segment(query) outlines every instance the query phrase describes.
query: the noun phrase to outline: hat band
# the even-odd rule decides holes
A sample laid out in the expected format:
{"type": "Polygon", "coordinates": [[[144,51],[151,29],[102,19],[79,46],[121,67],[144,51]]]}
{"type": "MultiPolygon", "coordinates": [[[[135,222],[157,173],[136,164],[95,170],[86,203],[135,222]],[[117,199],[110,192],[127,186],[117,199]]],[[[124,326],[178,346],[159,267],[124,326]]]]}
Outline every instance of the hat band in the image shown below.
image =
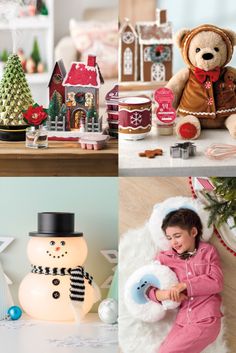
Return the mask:
{"type": "Polygon", "coordinates": [[[54,233],[56,232],[49,233],[51,232],[45,232],[38,231],[34,232],[29,232],[29,236],[47,237],[82,237],[83,235],[83,233],[81,232],[70,232],[72,233],[67,232],[59,233],[61,232],[54,233]]]}

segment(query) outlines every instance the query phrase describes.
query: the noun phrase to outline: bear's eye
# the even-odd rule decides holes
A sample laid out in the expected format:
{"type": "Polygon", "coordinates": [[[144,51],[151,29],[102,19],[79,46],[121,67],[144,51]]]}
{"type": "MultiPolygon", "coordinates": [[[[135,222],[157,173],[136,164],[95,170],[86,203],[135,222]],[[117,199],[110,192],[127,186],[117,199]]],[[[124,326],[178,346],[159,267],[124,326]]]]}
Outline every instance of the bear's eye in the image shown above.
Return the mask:
{"type": "Polygon", "coordinates": [[[196,53],[200,52],[200,48],[196,48],[195,52],[196,50],[196,53]]]}
{"type": "Polygon", "coordinates": [[[216,47],[213,49],[217,52],[219,52],[219,48],[217,47],[216,47]]]}

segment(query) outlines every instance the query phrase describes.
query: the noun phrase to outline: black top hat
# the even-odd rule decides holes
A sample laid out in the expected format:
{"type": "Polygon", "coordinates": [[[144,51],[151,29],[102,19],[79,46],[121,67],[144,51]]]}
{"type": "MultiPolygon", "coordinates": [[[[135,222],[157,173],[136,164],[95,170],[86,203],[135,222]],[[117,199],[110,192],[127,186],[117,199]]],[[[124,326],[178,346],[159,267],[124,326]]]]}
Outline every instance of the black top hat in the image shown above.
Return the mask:
{"type": "Polygon", "coordinates": [[[38,232],[30,232],[28,236],[51,237],[78,237],[83,236],[83,232],[74,232],[74,213],[54,212],[45,212],[41,213],[38,213],[38,232]]]}

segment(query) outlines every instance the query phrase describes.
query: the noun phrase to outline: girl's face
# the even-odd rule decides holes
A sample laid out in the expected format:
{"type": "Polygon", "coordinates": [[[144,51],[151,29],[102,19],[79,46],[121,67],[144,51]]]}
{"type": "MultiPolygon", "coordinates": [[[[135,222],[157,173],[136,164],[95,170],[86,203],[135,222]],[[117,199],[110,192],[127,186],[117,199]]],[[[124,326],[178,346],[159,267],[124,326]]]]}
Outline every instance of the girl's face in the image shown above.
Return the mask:
{"type": "Polygon", "coordinates": [[[166,234],[167,239],[170,241],[171,245],[172,248],[177,251],[178,254],[181,254],[187,251],[194,251],[195,247],[195,238],[197,234],[198,233],[196,228],[194,227],[189,231],[181,228],[177,226],[169,227],[167,227],[165,232],[166,234]]]}

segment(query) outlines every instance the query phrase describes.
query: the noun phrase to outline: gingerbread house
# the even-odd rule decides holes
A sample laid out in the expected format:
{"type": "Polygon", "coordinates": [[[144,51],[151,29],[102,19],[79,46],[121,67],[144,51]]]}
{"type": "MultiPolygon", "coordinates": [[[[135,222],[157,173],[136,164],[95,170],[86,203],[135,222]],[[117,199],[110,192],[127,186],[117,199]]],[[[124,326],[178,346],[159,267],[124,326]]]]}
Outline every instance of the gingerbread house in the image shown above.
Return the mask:
{"type": "Polygon", "coordinates": [[[173,48],[173,41],[172,26],[170,22],[167,22],[167,14],[166,10],[156,9],[156,21],[138,22],[136,24],[136,31],[128,21],[125,22],[120,31],[120,52],[119,57],[120,61],[119,70],[119,82],[130,81],[136,81],[139,79],[145,82],[158,81],[156,82],[167,81],[171,78],[172,74],[173,48]]]}
{"type": "Polygon", "coordinates": [[[50,80],[48,85],[49,89],[49,100],[50,102],[55,91],[57,94],[58,98],[61,103],[61,104],[65,102],[65,89],[63,85],[63,81],[66,75],[66,70],[63,61],[64,60],[60,60],[55,63],[55,64],[50,80]]]}
{"type": "Polygon", "coordinates": [[[138,36],[136,31],[127,18],[122,26],[119,33],[119,71],[119,81],[136,81],[138,78],[138,52],[139,54],[138,45],[138,36]]]}
{"type": "Polygon", "coordinates": [[[172,56],[173,58],[172,49],[173,42],[172,35],[172,28],[171,23],[166,21],[166,10],[162,10],[156,9],[156,22],[138,22],[136,26],[137,26],[137,30],[139,39],[140,51],[140,77],[141,81],[166,81],[170,79],[172,75],[172,56]]]}
{"type": "Polygon", "coordinates": [[[99,91],[100,85],[104,82],[97,63],[96,62],[96,57],[91,55],[88,56],[87,64],[82,62],[73,62],[70,69],[65,78],[63,82],[63,86],[65,87],[65,95],[67,111],[67,128],[70,130],[76,130],[81,128],[83,124],[85,124],[87,112],[93,105],[93,107],[99,117],[99,91]]]}

